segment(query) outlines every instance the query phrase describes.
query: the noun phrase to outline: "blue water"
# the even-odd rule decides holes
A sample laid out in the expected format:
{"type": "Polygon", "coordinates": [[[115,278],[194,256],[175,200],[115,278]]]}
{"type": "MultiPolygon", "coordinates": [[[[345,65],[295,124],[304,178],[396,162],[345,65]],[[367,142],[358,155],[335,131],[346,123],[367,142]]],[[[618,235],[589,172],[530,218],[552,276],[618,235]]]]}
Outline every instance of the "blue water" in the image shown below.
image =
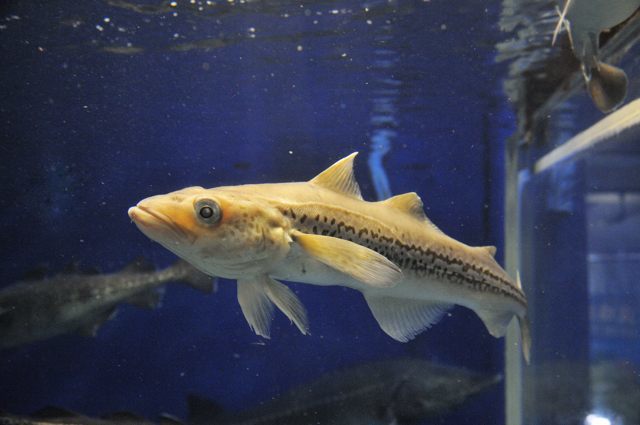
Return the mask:
{"type": "MultiPolygon", "coordinates": [[[[14,1],[0,7],[0,48],[3,63],[0,75],[0,177],[2,192],[0,199],[0,285],[11,284],[36,265],[46,264],[53,273],[73,261],[115,272],[140,254],[151,259],[159,268],[169,265],[175,257],[136,229],[125,212],[144,197],[185,187],[307,180],[344,155],[359,150],[356,173],[366,199],[375,199],[377,193],[416,191],[422,196],[428,216],[449,235],[470,245],[497,245],[501,258],[503,207],[503,148],[514,122],[500,88],[505,69],[494,63],[494,44],[501,36],[496,27],[500,2],[434,0],[385,2],[219,2],[200,11],[187,7],[186,0],[150,13],[140,13],[120,2],[84,1],[14,1]],[[383,158],[377,144],[380,136],[389,149],[383,158]]],[[[46,405],[58,405],[92,415],[115,410],[129,410],[154,419],[161,411],[186,416],[185,395],[196,392],[231,408],[244,408],[339,367],[401,356],[412,356],[489,373],[502,371],[503,341],[492,338],[475,315],[461,308],[409,344],[394,342],[379,329],[360,294],[343,288],[291,285],[309,311],[311,336],[304,336],[281,315],[277,315],[269,342],[253,335],[240,312],[233,282],[221,281],[217,293],[206,296],[183,287],[169,286],[161,309],[150,311],[123,306],[94,339],[68,335],[0,353],[0,409],[24,415],[46,405]]],[[[502,386],[497,386],[438,423],[503,423],[502,386]]]]}

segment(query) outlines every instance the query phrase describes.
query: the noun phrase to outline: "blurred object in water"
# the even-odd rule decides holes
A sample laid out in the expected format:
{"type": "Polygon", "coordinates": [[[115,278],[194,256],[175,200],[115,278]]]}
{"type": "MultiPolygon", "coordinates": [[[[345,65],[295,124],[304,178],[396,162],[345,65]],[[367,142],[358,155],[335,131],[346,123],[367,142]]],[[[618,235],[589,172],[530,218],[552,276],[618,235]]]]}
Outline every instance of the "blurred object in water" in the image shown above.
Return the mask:
{"type": "Polygon", "coordinates": [[[115,315],[118,304],[124,302],[146,308],[153,308],[160,304],[162,294],[157,290],[163,285],[169,282],[181,282],[203,292],[211,292],[213,288],[212,279],[194,268],[185,261],[179,261],[167,269],[157,271],[143,259],[138,259],[119,272],[108,274],[88,274],[74,268],[49,278],[38,280],[27,280],[0,290],[0,348],[6,348],[50,338],[59,335],[75,332],[89,336],[95,336],[101,325],[115,315]]]}
{"type": "Polygon", "coordinates": [[[372,425],[404,424],[431,417],[439,416],[456,409],[471,396],[491,387],[501,380],[500,376],[488,376],[453,367],[438,365],[421,360],[405,359],[401,360],[384,361],[357,366],[349,369],[330,373],[309,384],[298,387],[255,408],[239,412],[225,412],[213,402],[194,396],[189,396],[189,425],[236,425],[248,423],[259,423],[263,425],[359,425],[363,424],[372,425]]]}
{"type": "Polygon", "coordinates": [[[553,43],[562,27],[567,29],[573,52],[580,62],[588,91],[596,106],[603,112],[609,112],[621,104],[626,96],[628,80],[624,71],[614,66],[601,62],[599,57],[600,41],[600,35],[604,30],[609,30],[627,19],[640,7],[640,0],[566,0],[553,36],[553,43]]]}
{"type": "MultiPolygon", "coordinates": [[[[498,53],[496,61],[509,61],[509,75],[504,84],[505,91],[509,99],[514,103],[518,117],[518,129],[515,140],[530,142],[536,125],[546,119],[550,111],[557,105],[581,89],[584,83],[584,77],[580,71],[581,63],[573,52],[569,37],[559,37],[555,45],[551,46],[553,35],[558,25],[558,3],[554,0],[504,0],[500,23],[500,28],[511,35],[508,39],[497,44],[498,53]]],[[[597,60],[607,62],[619,60],[638,39],[640,32],[640,13],[635,13],[626,21],[616,26],[599,39],[597,60]]]]}
{"type": "Polygon", "coordinates": [[[526,409],[538,419],[538,423],[561,425],[582,425],[588,415],[592,414],[607,418],[611,424],[640,424],[640,380],[637,368],[627,362],[617,361],[604,361],[589,365],[582,363],[558,362],[529,367],[524,371],[532,376],[526,381],[535,387],[535,394],[532,390],[525,393],[529,395],[525,400],[526,409]],[[589,387],[576,386],[577,377],[588,375],[589,387]]]}

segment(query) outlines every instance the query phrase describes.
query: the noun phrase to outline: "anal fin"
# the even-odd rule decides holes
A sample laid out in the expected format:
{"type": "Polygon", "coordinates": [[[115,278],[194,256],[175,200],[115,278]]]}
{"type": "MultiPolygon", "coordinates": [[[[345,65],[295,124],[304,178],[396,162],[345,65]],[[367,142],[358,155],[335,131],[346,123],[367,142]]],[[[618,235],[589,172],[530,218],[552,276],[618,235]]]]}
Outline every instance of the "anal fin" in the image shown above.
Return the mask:
{"type": "Polygon", "coordinates": [[[305,308],[295,294],[286,286],[265,275],[247,279],[238,279],[237,297],[243,313],[252,330],[257,334],[265,338],[270,338],[270,327],[273,316],[273,303],[298,327],[303,334],[308,334],[308,323],[305,308]]]}
{"type": "Polygon", "coordinates": [[[88,321],[78,329],[77,333],[82,336],[91,337],[95,337],[99,329],[103,324],[109,320],[113,319],[117,313],[117,307],[114,307],[106,311],[96,314],[92,319],[88,321]]]}
{"type": "Polygon", "coordinates": [[[514,316],[514,313],[507,311],[501,311],[485,309],[474,309],[475,313],[480,317],[488,331],[491,335],[497,338],[503,337],[506,333],[509,324],[514,316]]]}
{"type": "Polygon", "coordinates": [[[452,305],[447,303],[429,302],[381,296],[373,296],[365,294],[365,298],[375,318],[383,331],[396,340],[402,342],[407,342],[423,331],[439,321],[445,313],[452,305]]]}
{"type": "Polygon", "coordinates": [[[139,293],[131,297],[126,300],[127,303],[140,308],[151,309],[157,308],[161,306],[162,300],[164,293],[164,288],[159,288],[157,289],[153,289],[139,293]]]}

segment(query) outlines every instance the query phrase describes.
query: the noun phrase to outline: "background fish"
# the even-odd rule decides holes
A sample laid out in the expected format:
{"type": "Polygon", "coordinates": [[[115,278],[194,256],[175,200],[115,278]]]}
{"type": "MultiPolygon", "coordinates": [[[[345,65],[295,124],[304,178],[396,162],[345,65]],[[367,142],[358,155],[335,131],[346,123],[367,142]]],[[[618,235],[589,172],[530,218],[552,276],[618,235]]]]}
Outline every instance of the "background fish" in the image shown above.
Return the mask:
{"type": "MultiPolygon", "coordinates": [[[[53,406],[41,409],[29,417],[19,416],[0,413],[0,425],[46,425],[50,424],[71,425],[151,425],[155,423],[133,413],[127,412],[117,412],[105,415],[99,418],[88,417],[82,414],[53,406]]],[[[181,422],[169,415],[162,415],[158,423],[164,425],[179,425],[181,422]]]]}
{"type": "Polygon", "coordinates": [[[361,291],[380,327],[394,339],[405,343],[436,322],[455,304],[467,307],[477,313],[493,336],[502,337],[513,317],[517,317],[521,326],[524,356],[528,359],[530,342],[525,295],[518,280],[511,279],[494,259],[495,247],[470,247],[444,234],[425,216],[421,199],[414,193],[399,195],[380,202],[364,202],[353,173],[354,153],[336,163],[308,182],[232,186],[209,189],[194,187],[145,199],[129,210],[129,215],[142,232],[207,274],[238,280],[238,301],[251,328],[260,336],[269,337],[273,305],[277,306],[303,333],[309,332],[306,312],[296,295],[275,278],[318,285],[342,285],[361,291]]]}
{"type": "Polygon", "coordinates": [[[422,419],[441,415],[458,407],[471,396],[487,389],[501,380],[500,376],[489,376],[477,374],[464,369],[438,365],[421,360],[407,359],[372,363],[329,374],[309,384],[293,389],[282,396],[252,409],[240,412],[225,412],[213,402],[194,396],[189,397],[189,423],[195,425],[229,425],[250,424],[273,425],[382,425],[410,423],[422,419]]]}
{"type": "Polygon", "coordinates": [[[562,13],[554,34],[554,41],[563,24],[568,30],[573,51],[576,57],[580,60],[587,85],[588,91],[596,106],[603,112],[609,112],[621,104],[626,96],[628,82],[625,72],[620,68],[598,61],[600,33],[615,26],[630,17],[640,6],[640,0],[565,0],[562,13]]]}
{"type": "Polygon", "coordinates": [[[161,286],[171,281],[181,282],[203,292],[211,292],[213,287],[211,278],[195,269],[184,261],[179,261],[169,268],[156,272],[152,265],[141,259],[135,261],[119,272],[110,274],[81,274],[75,271],[40,280],[25,281],[0,290],[0,349],[36,341],[67,333],[76,332],[85,335],[94,336],[101,325],[114,316],[118,304],[124,302],[143,307],[156,307],[160,301],[162,295],[156,290],[161,286]]]}

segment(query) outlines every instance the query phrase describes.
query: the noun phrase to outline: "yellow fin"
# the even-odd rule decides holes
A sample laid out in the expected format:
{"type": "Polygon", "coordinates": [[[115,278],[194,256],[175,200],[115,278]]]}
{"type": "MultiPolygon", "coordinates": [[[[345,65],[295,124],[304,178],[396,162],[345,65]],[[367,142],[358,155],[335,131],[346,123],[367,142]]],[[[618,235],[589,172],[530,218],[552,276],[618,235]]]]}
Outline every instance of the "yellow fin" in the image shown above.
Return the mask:
{"type": "Polygon", "coordinates": [[[399,267],[384,256],[368,248],[346,240],[328,236],[306,234],[297,231],[292,234],[293,241],[300,245],[305,252],[317,260],[361,282],[375,287],[384,288],[393,287],[404,277],[399,267]]]}
{"type": "Polygon", "coordinates": [[[497,253],[497,248],[494,246],[478,246],[480,247],[476,247],[476,249],[483,251],[487,253],[492,257],[495,257],[496,251],[497,253]]]}
{"type": "Polygon", "coordinates": [[[381,202],[385,205],[407,213],[418,219],[423,220],[427,218],[424,212],[421,198],[414,192],[410,192],[391,197],[381,202]]]}
{"type": "Polygon", "coordinates": [[[309,182],[343,194],[350,197],[362,200],[360,189],[353,173],[353,161],[358,152],[354,152],[348,156],[338,161],[315,177],[309,182]]]}
{"type": "Polygon", "coordinates": [[[252,330],[257,334],[265,338],[270,338],[270,327],[273,316],[273,303],[298,327],[303,334],[308,334],[308,323],[305,308],[295,294],[287,286],[265,275],[248,278],[238,279],[237,286],[237,297],[243,313],[252,330]]]}
{"type": "Polygon", "coordinates": [[[414,192],[408,192],[410,193],[401,194],[387,199],[381,202],[386,206],[391,207],[408,214],[419,220],[423,221],[432,228],[440,233],[444,233],[425,215],[423,207],[423,203],[420,197],[414,192]]]}

